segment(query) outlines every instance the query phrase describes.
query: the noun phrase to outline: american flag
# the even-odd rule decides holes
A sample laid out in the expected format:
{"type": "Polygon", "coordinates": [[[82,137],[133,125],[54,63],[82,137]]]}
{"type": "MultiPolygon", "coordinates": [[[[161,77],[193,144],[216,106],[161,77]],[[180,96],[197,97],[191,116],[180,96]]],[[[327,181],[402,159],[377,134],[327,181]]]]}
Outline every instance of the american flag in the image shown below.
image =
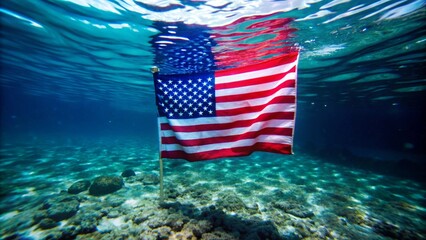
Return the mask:
{"type": "Polygon", "coordinates": [[[201,73],[176,75],[154,74],[156,98],[159,115],[159,128],[161,145],[160,149],[162,158],[179,158],[191,161],[198,161],[219,158],[249,155],[255,151],[263,151],[287,154],[292,154],[293,136],[295,123],[296,101],[296,88],[298,52],[294,51],[253,65],[201,73]]]}

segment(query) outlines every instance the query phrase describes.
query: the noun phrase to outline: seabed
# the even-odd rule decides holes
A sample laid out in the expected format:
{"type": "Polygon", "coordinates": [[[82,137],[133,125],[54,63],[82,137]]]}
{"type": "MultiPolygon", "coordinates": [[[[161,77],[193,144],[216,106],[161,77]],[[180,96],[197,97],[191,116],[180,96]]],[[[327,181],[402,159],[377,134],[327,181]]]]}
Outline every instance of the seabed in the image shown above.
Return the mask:
{"type": "Polygon", "coordinates": [[[36,141],[24,144],[2,143],[0,168],[1,173],[0,232],[3,239],[252,239],[426,239],[426,192],[422,183],[333,164],[302,152],[289,156],[266,153],[256,153],[247,157],[190,163],[182,160],[164,160],[165,170],[164,184],[166,197],[164,203],[159,203],[158,153],[156,145],[140,139],[108,139],[101,141],[66,141],[61,143],[50,141],[36,141]],[[98,176],[120,176],[126,168],[135,171],[135,176],[123,177],[124,185],[117,191],[102,195],[91,195],[87,189],[77,194],[68,193],[69,187],[79,180],[93,181],[98,176]]]}

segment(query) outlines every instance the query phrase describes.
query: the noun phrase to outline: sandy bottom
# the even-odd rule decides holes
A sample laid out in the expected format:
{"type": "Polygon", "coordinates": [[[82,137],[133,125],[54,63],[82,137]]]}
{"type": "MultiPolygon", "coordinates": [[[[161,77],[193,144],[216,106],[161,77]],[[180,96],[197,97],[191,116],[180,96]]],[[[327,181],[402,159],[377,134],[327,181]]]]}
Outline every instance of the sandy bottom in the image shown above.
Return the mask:
{"type": "Polygon", "coordinates": [[[0,217],[0,231],[2,239],[426,239],[426,191],[423,185],[414,181],[395,178],[332,164],[302,153],[289,156],[264,153],[257,153],[247,157],[191,163],[178,160],[164,160],[165,168],[164,186],[165,190],[165,201],[160,205],[159,196],[157,145],[138,139],[81,141],[61,143],[47,141],[29,144],[12,144],[2,143],[0,169],[1,182],[0,217]],[[68,194],[67,189],[78,180],[92,180],[99,176],[120,176],[125,169],[132,169],[137,176],[123,178],[124,186],[116,192],[99,196],[90,195],[88,190],[75,194],[68,194]]]}

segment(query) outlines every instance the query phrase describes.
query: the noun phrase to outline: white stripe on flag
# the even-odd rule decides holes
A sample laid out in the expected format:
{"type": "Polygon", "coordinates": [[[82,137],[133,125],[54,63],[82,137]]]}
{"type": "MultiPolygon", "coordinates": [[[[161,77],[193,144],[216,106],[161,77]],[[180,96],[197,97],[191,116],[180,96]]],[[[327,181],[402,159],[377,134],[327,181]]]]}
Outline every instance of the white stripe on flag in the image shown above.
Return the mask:
{"type": "Polygon", "coordinates": [[[163,137],[171,137],[176,136],[180,140],[205,139],[218,136],[235,136],[244,134],[248,132],[254,132],[259,131],[266,128],[293,128],[294,124],[294,120],[270,120],[262,122],[258,122],[248,127],[240,127],[229,129],[223,130],[219,130],[205,131],[205,130],[190,132],[175,132],[171,130],[163,130],[163,137]],[[200,137],[200,132],[203,132],[202,137],[200,137]]]}

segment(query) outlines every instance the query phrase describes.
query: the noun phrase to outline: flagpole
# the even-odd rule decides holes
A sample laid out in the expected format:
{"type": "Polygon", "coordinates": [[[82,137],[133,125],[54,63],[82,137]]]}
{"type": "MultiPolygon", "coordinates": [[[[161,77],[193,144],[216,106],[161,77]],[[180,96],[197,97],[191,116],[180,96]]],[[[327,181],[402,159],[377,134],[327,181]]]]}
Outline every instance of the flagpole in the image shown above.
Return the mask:
{"type": "MultiPolygon", "coordinates": [[[[159,192],[160,201],[159,201],[161,205],[164,201],[164,194],[163,175],[164,177],[163,168],[163,160],[161,156],[161,141],[160,130],[159,133],[159,139],[160,143],[159,148],[159,166],[160,184],[160,194],[159,192]]],[[[158,117],[157,119],[159,128],[160,124],[158,117]]]]}
{"type": "MultiPolygon", "coordinates": [[[[159,166],[160,184],[160,194],[159,192],[160,203],[161,205],[164,201],[164,193],[163,176],[164,176],[163,169],[163,160],[161,156],[161,142],[160,129],[160,125],[159,118],[157,118],[158,123],[159,139],[159,166]]],[[[152,68],[151,66],[151,71],[154,76],[154,82],[155,80],[155,75],[160,71],[158,67],[154,66],[152,68]]]]}
{"type": "Polygon", "coordinates": [[[163,180],[163,161],[160,155],[159,159],[160,171],[160,203],[161,205],[164,201],[164,197],[163,180]]]}

